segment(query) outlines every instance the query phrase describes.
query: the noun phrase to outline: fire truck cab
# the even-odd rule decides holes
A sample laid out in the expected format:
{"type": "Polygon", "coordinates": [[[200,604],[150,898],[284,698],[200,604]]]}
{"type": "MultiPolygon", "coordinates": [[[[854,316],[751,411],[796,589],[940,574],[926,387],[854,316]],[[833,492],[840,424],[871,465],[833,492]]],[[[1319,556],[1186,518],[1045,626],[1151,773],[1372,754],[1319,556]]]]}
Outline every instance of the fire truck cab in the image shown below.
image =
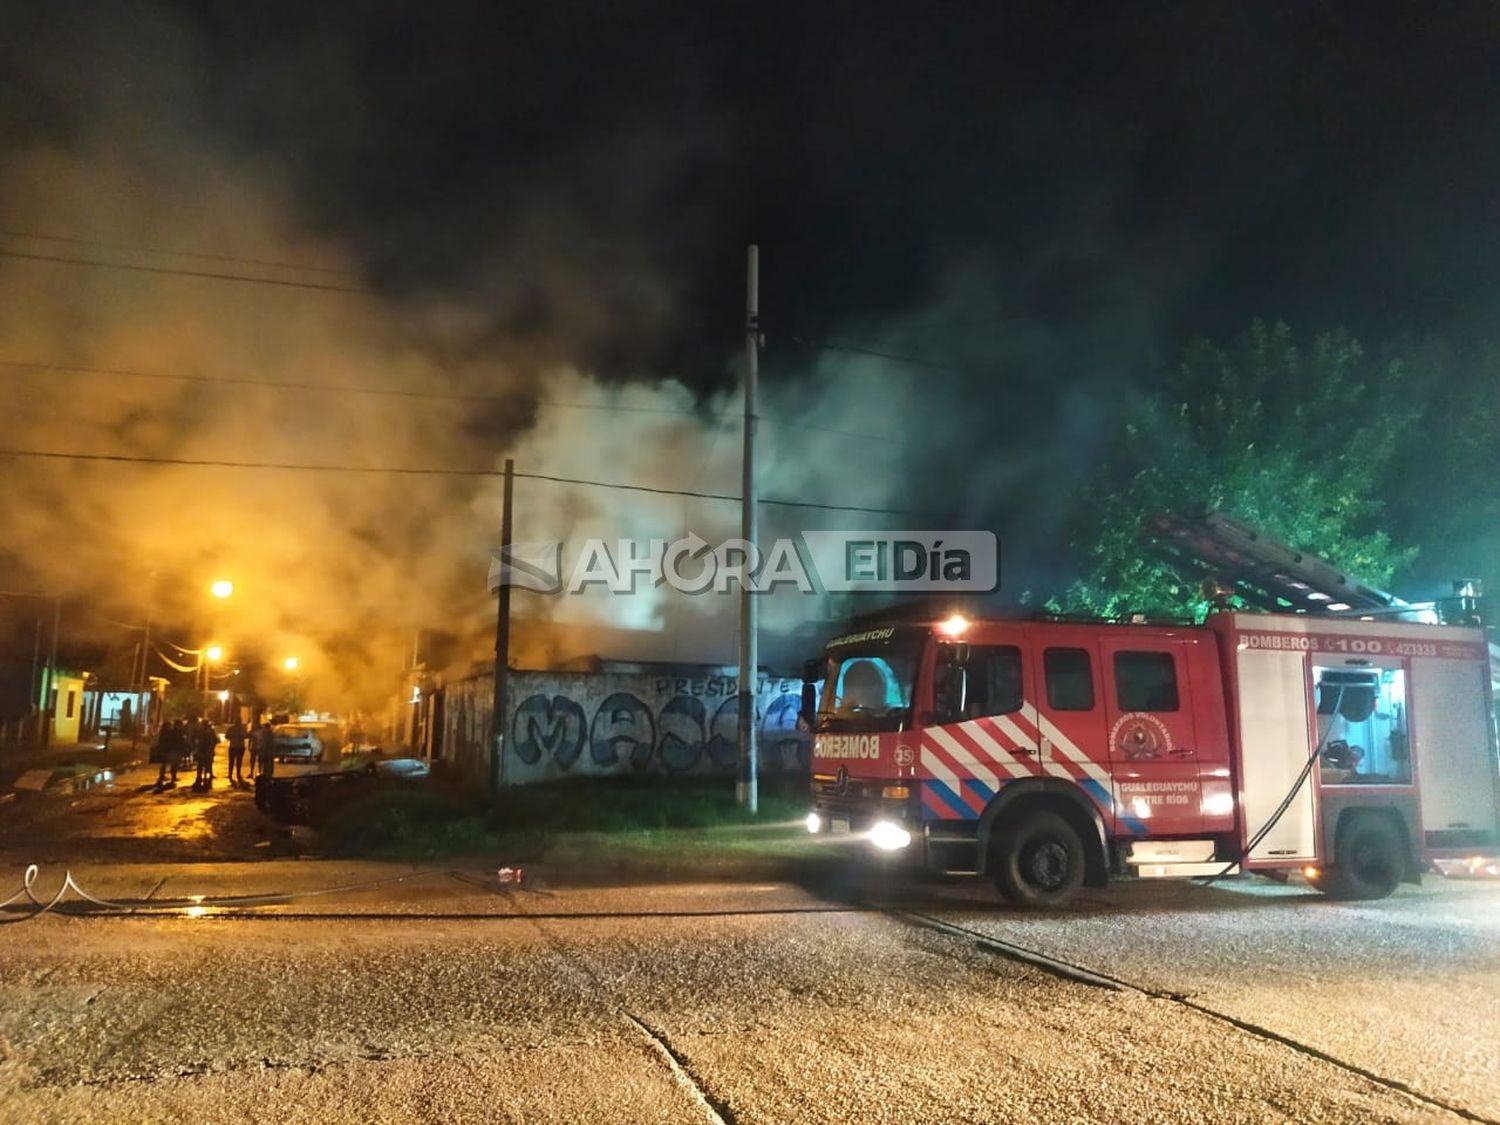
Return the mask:
{"type": "Polygon", "coordinates": [[[1112,874],[1189,877],[1248,871],[1282,877],[1297,870],[1326,893],[1348,898],[1379,898],[1443,861],[1490,865],[1500,848],[1500,796],[1488,648],[1481,628],[1310,616],[1222,612],[1200,626],[1036,620],[964,620],[886,625],[838,636],[826,646],[813,744],[811,832],[893,851],[911,850],[930,869],[990,876],[1007,899],[1025,906],[1061,905],[1082,886],[1102,886],[1112,874]]]}

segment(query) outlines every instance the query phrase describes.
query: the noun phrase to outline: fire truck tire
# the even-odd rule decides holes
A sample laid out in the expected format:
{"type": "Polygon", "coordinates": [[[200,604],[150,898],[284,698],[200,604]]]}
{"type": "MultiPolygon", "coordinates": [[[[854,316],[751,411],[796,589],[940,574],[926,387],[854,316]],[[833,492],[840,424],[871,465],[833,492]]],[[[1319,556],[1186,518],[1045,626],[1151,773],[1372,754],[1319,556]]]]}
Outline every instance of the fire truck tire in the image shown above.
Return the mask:
{"type": "Polygon", "coordinates": [[[1002,896],[1014,905],[1030,908],[1049,908],[1063,905],[1077,892],[1085,877],[1086,857],[1083,842],[1074,827],[1062,816],[1048,810],[1037,810],[1023,816],[997,836],[991,861],[991,867],[996,885],[1002,896]]]}
{"type": "Polygon", "coordinates": [[[1371,900],[1388,897],[1400,883],[1405,864],[1402,835],[1387,817],[1379,815],[1358,815],[1339,832],[1334,867],[1324,873],[1316,885],[1331,897],[1346,900],[1371,900]]]}

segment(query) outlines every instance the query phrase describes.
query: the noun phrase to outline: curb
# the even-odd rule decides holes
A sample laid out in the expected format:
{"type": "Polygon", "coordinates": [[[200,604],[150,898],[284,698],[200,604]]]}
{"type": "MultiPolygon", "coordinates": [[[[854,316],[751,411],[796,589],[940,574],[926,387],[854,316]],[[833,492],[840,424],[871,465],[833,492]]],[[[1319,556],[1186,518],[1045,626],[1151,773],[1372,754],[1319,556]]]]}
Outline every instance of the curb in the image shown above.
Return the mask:
{"type": "MultiPolygon", "coordinates": [[[[107,771],[114,775],[149,764],[143,759],[136,759],[112,765],[99,766],[92,774],[77,774],[48,782],[34,792],[51,792],[62,788],[82,778],[91,776],[92,780],[97,780],[101,774],[107,771]]],[[[19,790],[14,788],[10,791],[0,795],[0,805],[16,800],[19,790]]]]}

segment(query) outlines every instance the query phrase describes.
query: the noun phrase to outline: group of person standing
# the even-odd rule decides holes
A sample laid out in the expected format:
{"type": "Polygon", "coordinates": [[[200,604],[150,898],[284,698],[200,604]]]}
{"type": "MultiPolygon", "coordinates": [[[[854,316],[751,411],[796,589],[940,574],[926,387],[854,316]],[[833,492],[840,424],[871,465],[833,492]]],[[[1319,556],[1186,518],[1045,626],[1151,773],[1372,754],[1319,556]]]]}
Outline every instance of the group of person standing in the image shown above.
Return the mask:
{"type": "MultiPolygon", "coordinates": [[[[179,719],[163,724],[151,753],[151,760],[161,763],[156,788],[160,791],[177,784],[178,770],[186,758],[195,766],[194,791],[207,791],[214,777],[213,762],[220,735],[205,716],[189,720],[179,719]]],[[[238,718],[226,728],[224,735],[228,751],[228,776],[232,784],[248,786],[253,783],[257,772],[269,780],[274,774],[275,752],[274,736],[270,724],[257,717],[250,729],[238,718]],[[247,748],[250,752],[249,777],[244,772],[247,748]]]]}

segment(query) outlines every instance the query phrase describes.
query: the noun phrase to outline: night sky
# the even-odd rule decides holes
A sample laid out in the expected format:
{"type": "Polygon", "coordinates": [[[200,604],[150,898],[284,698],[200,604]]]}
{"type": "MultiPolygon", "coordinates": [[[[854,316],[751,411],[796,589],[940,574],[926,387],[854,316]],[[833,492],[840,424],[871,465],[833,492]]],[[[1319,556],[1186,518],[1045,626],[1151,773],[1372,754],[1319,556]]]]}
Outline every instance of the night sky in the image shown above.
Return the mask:
{"type": "Polygon", "coordinates": [[[1492,4],[1141,4],[955,5],[920,13],[909,4],[752,6],[554,3],[175,5],[143,18],[122,5],[8,5],[0,134],[5,143],[60,143],[139,92],[136,113],[179,115],[288,178],[300,221],[347,242],[381,291],[504,298],[490,327],[498,347],[554,350],[620,378],[672,374],[702,385],[721,379],[736,327],[743,243],[755,238],[765,250],[766,322],[773,346],[786,335],[823,338],[922,311],[960,276],[986,289],[962,340],[947,326],[921,342],[925,356],[970,358],[1016,335],[1049,337],[1079,365],[1100,361],[1135,369],[1190,334],[1232,334],[1258,315],[1317,330],[1342,324],[1358,336],[1488,330],[1500,279],[1500,14],[1492,4]],[[579,324],[562,289],[579,283],[610,315],[579,324]],[[176,71],[141,83],[140,70],[155,62],[176,71]]]}
{"type": "MultiPolygon", "coordinates": [[[[997,527],[1022,584],[1066,566],[1057,508],[1094,465],[1102,426],[1196,335],[1226,340],[1260,316],[1309,334],[1344,327],[1374,350],[1407,339],[1463,348],[1500,336],[1500,10],[1492,4],[1076,4],[731,6],[707,4],[8,4],[0,44],[0,173],[5,230],[132,245],[283,259],[304,243],[336,248],[342,282],[375,291],[386,351],[421,356],[423,385],[519,387],[521,406],[474,406],[461,425],[486,456],[528,434],[560,364],[609,386],[683,383],[704,412],[733,387],[741,332],[744,245],[760,243],[767,393],[829,428],[841,424],[825,343],[888,351],[940,364],[839,369],[865,403],[862,431],[892,385],[906,384],[883,430],[920,446],[932,425],[900,404],[930,385],[949,420],[927,448],[883,457],[880,445],[830,454],[834,464],[892,461],[878,497],[960,502],[967,525],[997,527]],[[257,185],[244,228],[191,213],[194,193],[233,195],[242,179],[257,185]],[[39,158],[70,161],[70,206],[51,214],[33,171],[39,158]],[[108,205],[85,206],[91,168],[113,168],[108,205]],[[183,229],[148,201],[158,189],[182,200],[183,229]]],[[[99,333],[69,333],[93,314],[64,300],[42,350],[120,364],[99,333]]],[[[0,278],[10,301],[30,299],[30,266],[5,261],[0,278]]],[[[66,244],[8,240],[5,247],[62,253],[66,244]]],[[[771,466],[769,489],[806,487],[771,466]]],[[[446,451],[414,443],[428,462],[446,451]]]]}

